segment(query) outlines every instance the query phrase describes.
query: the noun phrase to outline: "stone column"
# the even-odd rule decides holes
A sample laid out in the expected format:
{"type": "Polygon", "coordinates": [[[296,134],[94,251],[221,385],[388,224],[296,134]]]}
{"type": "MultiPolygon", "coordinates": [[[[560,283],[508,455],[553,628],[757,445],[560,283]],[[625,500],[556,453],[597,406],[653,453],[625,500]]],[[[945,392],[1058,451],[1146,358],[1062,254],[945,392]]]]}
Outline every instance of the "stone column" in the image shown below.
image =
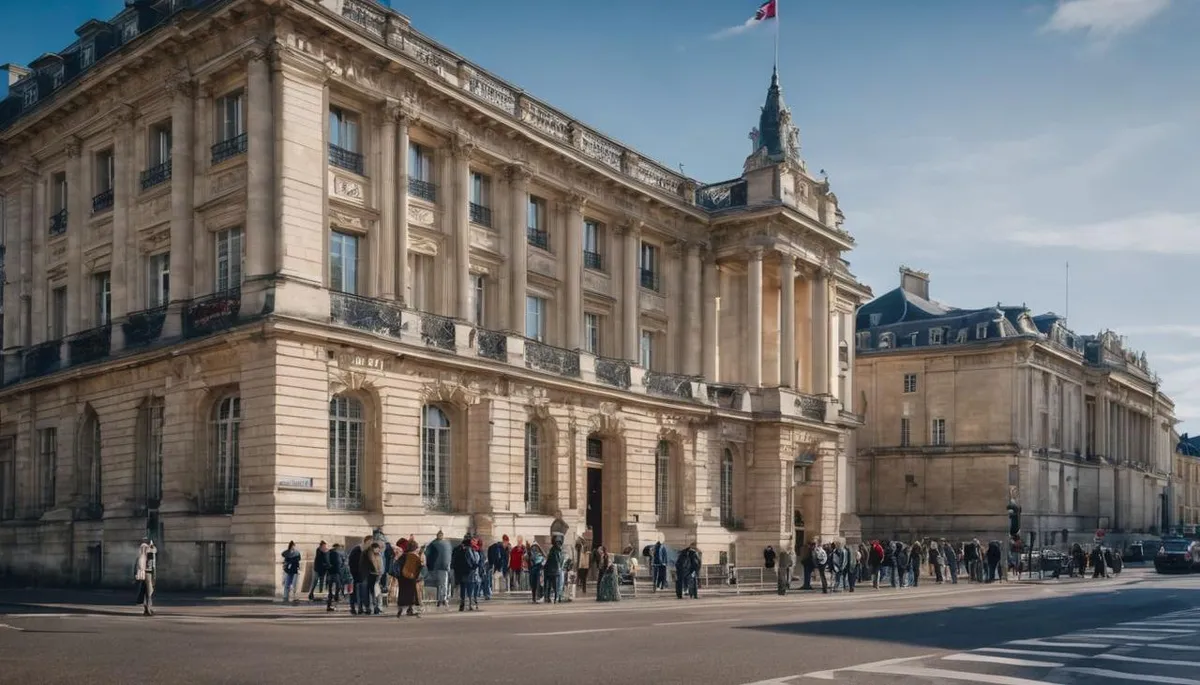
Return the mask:
{"type": "Polygon", "coordinates": [[[247,169],[247,193],[245,229],[245,286],[242,293],[242,312],[249,315],[259,315],[265,302],[268,282],[274,272],[274,141],[273,96],[267,50],[260,47],[247,51],[247,130],[248,146],[247,169]]]}
{"type": "Polygon", "coordinates": [[[523,165],[514,165],[507,168],[511,192],[510,198],[512,209],[510,220],[510,256],[511,288],[509,329],[518,335],[525,335],[524,323],[526,307],[527,285],[528,238],[527,234],[528,210],[528,185],[532,177],[531,171],[523,165]]]}
{"type": "Polygon", "coordinates": [[[618,227],[623,242],[622,289],[621,293],[622,301],[623,354],[626,359],[640,364],[639,344],[640,338],[640,317],[638,257],[641,225],[638,221],[630,220],[618,227]]]}
{"type": "Polygon", "coordinates": [[[408,293],[411,281],[408,259],[409,235],[409,196],[408,192],[409,180],[409,128],[413,118],[406,112],[396,107],[393,111],[396,122],[397,151],[395,161],[398,186],[393,189],[397,199],[394,219],[395,241],[395,267],[396,271],[395,294],[405,307],[410,306],[408,293]]]}
{"type": "Polygon", "coordinates": [[[747,305],[748,327],[748,344],[747,357],[749,366],[747,376],[747,383],[752,387],[761,387],[763,379],[763,249],[755,248],[749,256],[748,269],[748,301],[747,305]]]}
{"type": "Polygon", "coordinates": [[[583,236],[584,210],[586,199],[582,194],[572,194],[567,197],[565,227],[565,294],[566,300],[565,313],[566,321],[565,328],[566,334],[564,347],[574,351],[582,347],[582,329],[583,317],[582,310],[583,236]]]}
{"type": "Polygon", "coordinates": [[[454,197],[453,205],[455,260],[454,259],[456,300],[455,317],[465,321],[472,321],[472,287],[470,271],[470,230],[469,213],[470,191],[470,159],[474,146],[468,139],[458,137],[452,142],[451,149],[453,160],[454,197]]]}
{"type": "Polygon", "coordinates": [[[703,296],[703,319],[702,372],[707,382],[719,382],[718,353],[718,315],[719,269],[714,255],[702,266],[703,296]]]}
{"type": "Polygon", "coordinates": [[[691,241],[686,248],[686,283],[685,292],[680,293],[680,297],[685,303],[683,316],[685,361],[685,374],[692,376],[700,376],[703,372],[701,347],[698,343],[702,336],[702,283],[700,247],[699,242],[691,241]]]}
{"type": "Polygon", "coordinates": [[[396,124],[398,102],[388,99],[384,104],[379,132],[379,199],[380,217],[376,234],[377,248],[382,256],[379,262],[380,268],[377,277],[376,297],[389,300],[396,299],[397,264],[395,256],[397,251],[396,246],[397,226],[396,201],[398,193],[403,193],[407,189],[397,186],[396,173],[396,124]]]}
{"type": "MultiPolygon", "coordinates": [[[[18,378],[21,367],[21,350],[32,343],[32,317],[31,313],[33,261],[33,216],[34,188],[37,181],[37,172],[30,167],[21,170],[18,200],[15,212],[10,212],[9,217],[15,217],[14,225],[16,230],[9,245],[11,258],[6,258],[6,277],[11,284],[5,291],[5,312],[12,312],[4,318],[4,377],[9,379],[18,378]],[[16,250],[11,249],[15,243],[16,250]]],[[[9,209],[14,205],[10,204],[5,209],[9,209]]]]}
{"type": "MultiPolygon", "coordinates": [[[[86,172],[79,139],[73,138],[66,143],[67,164],[66,168],[67,194],[66,202],[67,216],[67,280],[68,296],[65,334],[71,335],[87,328],[85,324],[90,318],[89,305],[94,301],[88,295],[87,276],[83,262],[83,242],[88,220],[91,215],[92,187],[86,180],[86,172]]],[[[38,215],[45,218],[41,227],[43,241],[48,241],[48,217],[57,209],[52,206],[54,190],[52,182],[47,188],[43,209],[38,215]]],[[[49,340],[50,309],[47,301],[38,303],[45,313],[43,320],[47,330],[45,339],[49,340]]],[[[48,296],[48,286],[43,284],[43,289],[48,296]]]]}
{"type": "Polygon", "coordinates": [[[189,299],[197,295],[194,274],[194,176],[195,84],[185,77],[176,77],[167,85],[171,100],[171,162],[170,277],[169,310],[163,325],[163,338],[171,338],[181,334],[181,310],[189,299]]]}
{"type": "Polygon", "coordinates": [[[822,269],[815,276],[812,282],[813,300],[811,315],[812,347],[812,377],[814,394],[826,394],[830,392],[829,383],[829,372],[830,314],[828,284],[829,273],[822,269]]]}
{"type": "Polygon", "coordinates": [[[781,385],[796,389],[796,356],[795,285],[795,260],[791,255],[781,254],[780,274],[781,286],[781,319],[780,324],[781,330],[780,373],[781,385]]]}
{"type": "MultiPolygon", "coordinates": [[[[114,173],[113,186],[114,194],[111,265],[110,270],[111,306],[109,314],[112,321],[123,319],[128,312],[135,308],[139,280],[136,273],[137,247],[131,225],[131,208],[136,167],[133,136],[135,117],[132,107],[125,106],[119,113],[115,121],[114,140],[114,173]]],[[[112,349],[121,349],[124,345],[123,328],[115,324],[110,339],[112,349]]],[[[100,326],[100,321],[94,320],[92,326],[100,326]]]]}

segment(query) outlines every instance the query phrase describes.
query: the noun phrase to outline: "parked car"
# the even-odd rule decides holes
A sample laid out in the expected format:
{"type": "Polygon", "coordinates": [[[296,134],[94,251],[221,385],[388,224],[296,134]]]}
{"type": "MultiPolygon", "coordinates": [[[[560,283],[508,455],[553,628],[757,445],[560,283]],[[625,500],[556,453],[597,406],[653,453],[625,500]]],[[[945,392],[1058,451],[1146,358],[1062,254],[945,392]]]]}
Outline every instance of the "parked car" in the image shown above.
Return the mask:
{"type": "Polygon", "coordinates": [[[1122,556],[1124,561],[1132,563],[1141,562],[1145,562],[1145,549],[1143,541],[1134,541],[1126,548],[1122,556]]]}
{"type": "Polygon", "coordinates": [[[1154,563],[1156,572],[1161,573],[1177,572],[1188,573],[1200,570],[1200,543],[1182,538],[1163,539],[1163,545],[1156,555],[1154,563]]]}

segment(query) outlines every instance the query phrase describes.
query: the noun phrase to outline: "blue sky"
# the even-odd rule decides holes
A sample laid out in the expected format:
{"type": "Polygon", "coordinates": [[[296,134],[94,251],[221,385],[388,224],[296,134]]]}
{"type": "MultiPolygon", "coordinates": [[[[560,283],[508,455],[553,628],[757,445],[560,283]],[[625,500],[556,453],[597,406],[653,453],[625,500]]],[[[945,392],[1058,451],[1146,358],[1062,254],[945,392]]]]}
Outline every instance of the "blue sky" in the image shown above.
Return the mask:
{"type": "MultiPolygon", "coordinates": [[[[1188,266],[1200,262],[1200,43],[1200,2],[1192,0],[781,0],[780,72],[785,94],[801,132],[802,152],[811,170],[826,169],[860,247],[848,256],[857,275],[879,293],[896,286],[900,263],[931,271],[933,298],[962,307],[1026,303],[1037,311],[1066,309],[1066,262],[1070,262],[1070,319],[1080,333],[1111,327],[1148,354],[1184,420],[1179,430],[1200,431],[1200,328],[1188,266]]],[[[392,2],[425,33],[491,71],[646,154],[706,181],[737,176],[770,77],[772,26],[714,38],[754,14],[758,0],[608,0],[601,2],[458,0],[451,2],[392,2]]],[[[118,0],[5,4],[1,60],[24,62],[70,41],[73,29],[90,16],[112,16],[123,4],[118,0]]]]}

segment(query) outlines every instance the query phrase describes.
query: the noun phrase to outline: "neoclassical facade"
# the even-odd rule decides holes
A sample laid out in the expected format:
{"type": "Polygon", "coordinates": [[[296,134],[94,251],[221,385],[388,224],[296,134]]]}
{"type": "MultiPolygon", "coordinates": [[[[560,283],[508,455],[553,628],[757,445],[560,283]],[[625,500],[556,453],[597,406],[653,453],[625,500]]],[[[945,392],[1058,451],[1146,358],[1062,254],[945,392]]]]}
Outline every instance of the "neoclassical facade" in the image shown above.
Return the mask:
{"type": "Polygon", "coordinates": [[[862,420],[853,405],[853,311],[869,295],[841,258],[854,244],[828,183],[809,175],[775,76],[740,178],[706,185],[666,169],[440,47],[391,10],[360,0],[162,1],[79,27],[79,41],[30,65],[0,106],[0,190],[5,206],[4,383],[0,396],[0,572],[49,582],[126,583],[133,547],[147,529],[159,540],[161,585],[274,592],[281,546],[350,539],[381,526],[389,535],[546,535],[555,514],[611,548],[697,541],[709,561],[753,559],[761,546],[816,536],[858,536],[849,495],[851,433],[862,420]]]}
{"type": "Polygon", "coordinates": [[[1066,541],[1090,543],[1097,529],[1104,529],[1112,543],[1160,532],[1163,500],[1172,466],[1174,405],[1160,388],[1144,357],[1128,351],[1119,337],[1109,331],[1095,336],[1076,335],[1057,314],[1032,315],[1024,306],[959,309],[930,300],[928,274],[901,267],[901,286],[862,306],[858,314],[856,386],[870,408],[865,426],[857,434],[857,494],[864,535],[888,538],[933,535],[955,538],[1005,539],[1008,529],[1007,504],[1015,500],[1022,508],[1022,536],[1037,532],[1039,544],[1060,545],[1066,541]]]}
{"type": "Polygon", "coordinates": [[[1172,487],[1171,505],[1173,509],[1170,524],[1174,531],[1184,535],[1195,536],[1200,528],[1200,437],[1185,434],[1178,437],[1174,457],[1174,465],[1171,473],[1172,487]]]}

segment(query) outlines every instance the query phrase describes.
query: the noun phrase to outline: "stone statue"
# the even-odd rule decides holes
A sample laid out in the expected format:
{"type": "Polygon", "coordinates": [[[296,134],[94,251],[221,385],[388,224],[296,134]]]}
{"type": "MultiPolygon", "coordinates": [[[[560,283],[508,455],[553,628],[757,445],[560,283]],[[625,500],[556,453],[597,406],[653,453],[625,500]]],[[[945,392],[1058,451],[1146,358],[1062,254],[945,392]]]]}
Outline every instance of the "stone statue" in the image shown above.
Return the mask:
{"type": "Polygon", "coordinates": [[[758,128],[754,126],[748,135],[752,143],[751,155],[757,152],[760,146],[760,138],[761,134],[758,128]]]}
{"type": "Polygon", "coordinates": [[[798,160],[800,156],[799,133],[798,128],[794,126],[789,126],[786,130],[786,153],[788,157],[794,160],[798,160]]]}

